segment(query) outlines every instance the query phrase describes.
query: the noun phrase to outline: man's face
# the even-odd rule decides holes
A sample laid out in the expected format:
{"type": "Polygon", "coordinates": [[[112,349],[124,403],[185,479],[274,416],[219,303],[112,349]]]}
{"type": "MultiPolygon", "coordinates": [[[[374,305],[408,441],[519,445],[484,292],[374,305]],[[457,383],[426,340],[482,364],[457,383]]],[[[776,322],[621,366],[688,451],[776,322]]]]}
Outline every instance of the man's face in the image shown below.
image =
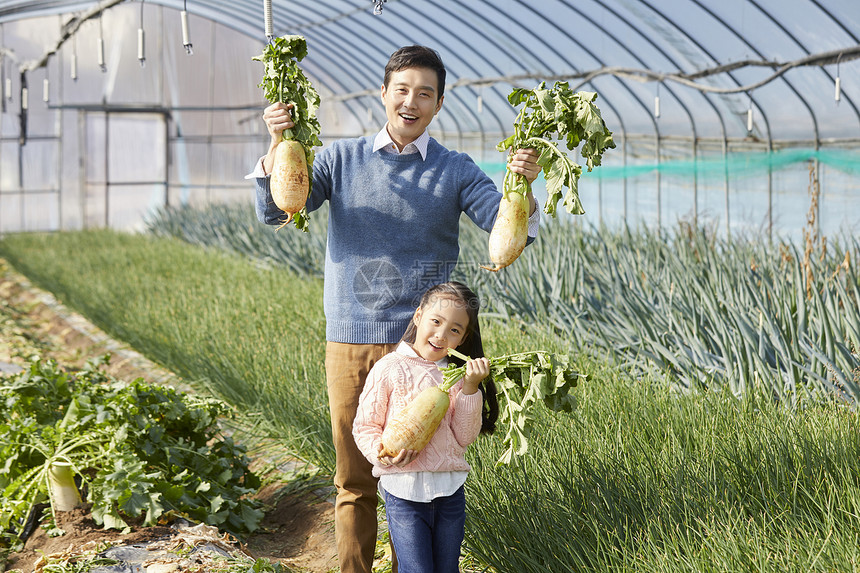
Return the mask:
{"type": "Polygon", "coordinates": [[[406,145],[419,137],[431,122],[436,113],[441,109],[443,98],[438,98],[438,79],[435,72],[427,68],[407,68],[391,74],[388,87],[382,86],[381,95],[386,111],[389,135],[401,151],[406,145]]]}

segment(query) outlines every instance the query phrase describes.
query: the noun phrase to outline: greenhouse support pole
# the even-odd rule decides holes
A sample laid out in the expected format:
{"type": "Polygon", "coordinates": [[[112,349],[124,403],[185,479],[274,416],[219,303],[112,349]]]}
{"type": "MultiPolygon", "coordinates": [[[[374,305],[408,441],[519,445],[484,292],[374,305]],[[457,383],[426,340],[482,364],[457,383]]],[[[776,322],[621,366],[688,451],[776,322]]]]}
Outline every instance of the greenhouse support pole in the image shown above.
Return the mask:
{"type": "Polygon", "coordinates": [[[727,239],[731,238],[729,206],[729,196],[730,192],[728,160],[728,141],[726,133],[724,131],[722,145],[724,169],[724,195],[726,234],[727,239]]]}
{"type": "Polygon", "coordinates": [[[61,109],[55,112],[57,136],[56,142],[57,148],[57,169],[56,174],[57,196],[58,230],[64,231],[64,224],[63,179],[63,170],[64,152],[63,123],[64,111],[61,109]]]}
{"type": "Polygon", "coordinates": [[[24,165],[23,150],[27,140],[28,106],[28,90],[26,73],[20,72],[20,85],[19,89],[20,99],[19,124],[17,165],[18,169],[18,183],[20,202],[19,208],[20,218],[20,229],[26,232],[26,192],[24,184],[24,165]]]}
{"type": "Polygon", "coordinates": [[[105,109],[105,123],[104,146],[104,207],[105,211],[104,216],[104,228],[109,230],[110,226],[109,220],[110,198],[110,175],[109,170],[110,148],[110,112],[105,109]]]}
{"type": "Polygon", "coordinates": [[[163,125],[164,125],[164,139],[165,143],[164,148],[165,157],[164,182],[163,181],[164,189],[164,207],[170,207],[170,183],[169,179],[170,167],[169,163],[170,159],[170,151],[169,128],[170,116],[169,114],[165,114],[163,125]]]}
{"type": "Polygon", "coordinates": [[[623,135],[624,139],[624,143],[622,149],[622,157],[623,171],[624,175],[622,181],[623,205],[623,217],[626,225],[628,222],[628,175],[627,171],[628,157],[628,147],[626,134],[626,130],[623,135]]]}
{"type": "MultiPolygon", "coordinates": [[[[165,71],[166,67],[165,62],[166,56],[164,46],[164,10],[163,6],[159,6],[158,13],[158,26],[162,32],[158,37],[159,49],[158,51],[160,60],[159,65],[160,73],[157,75],[159,102],[162,108],[167,108],[165,89],[164,88],[166,82],[165,75],[165,71]]],[[[170,122],[173,116],[168,110],[164,116],[164,127],[165,131],[164,140],[165,165],[164,172],[164,203],[165,207],[170,207],[170,165],[171,153],[170,130],[170,122]]]]}
{"type": "Polygon", "coordinates": [[[602,224],[603,222],[603,181],[602,177],[598,177],[598,222],[602,224]]]}
{"type": "MultiPolygon", "coordinates": [[[[0,238],[3,234],[3,209],[2,207],[3,203],[2,199],[3,193],[3,189],[1,184],[0,187],[0,238]]],[[[2,159],[3,157],[3,152],[2,150],[4,146],[0,144],[0,181],[2,181],[3,169],[2,167],[3,163],[2,159]]],[[[2,118],[4,114],[0,113],[0,142],[2,142],[2,134],[3,122],[2,118]]],[[[2,94],[0,94],[0,98],[2,98],[2,94]]],[[[1,74],[0,78],[2,78],[1,74]]]]}
{"type": "MultiPolygon", "coordinates": [[[[65,110],[59,109],[55,111],[58,156],[57,161],[57,181],[58,227],[60,231],[65,230],[64,217],[64,207],[63,194],[64,184],[63,169],[65,153],[64,140],[64,128],[65,110]]],[[[56,98],[58,103],[62,106],[63,100],[63,59],[61,57],[56,59],[58,89],[56,98]]],[[[49,68],[46,63],[45,69],[46,79],[49,79],[49,68]]],[[[59,19],[60,26],[62,26],[62,16],[59,19]]]]}
{"type": "MultiPolygon", "coordinates": [[[[773,168],[772,161],[768,160],[768,169],[767,173],[768,179],[768,201],[769,205],[768,216],[768,238],[771,242],[773,238],[773,168]]],[[[772,137],[769,132],[768,143],[768,154],[769,158],[772,158],[774,153],[772,137]]]]}
{"type": "Polygon", "coordinates": [[[87,141],[86,124],[86,112],[82,109],[78,109],[78,144],[79,190],[79,194],[81,218],[81,226],[84,231],[88,228],[87,203],[88,188],[86,174],[87,141]]]}
{"type": "MultiPolygon", "coordinates": [[[[212,177],[213,149],[214,114],[210,113],[207,120],[206,171],[206,175],[205,192],[207,205],[212,203],[212,177]]],[[[210,107],[214,107],[215,90],[215,80],[218,75],[215,64],[215,58],[210,58],[209,67],[209,102],[210,107]]],[[[211,22],[209,37],[210,41],[210,53],[216,54],[216,29],[213,22],[211,22]]]]}
{"type": "Polygon", "coordinates": [[[656,148],[655,152],[656,158],[656,190],[657,212],[657,226],[658,230],[662,230],[662,212],[661,189],[661,137],[658,129],[655,129],[656,137],[656,148]]]}
{"type": "Polygon", "coordinates": [[[692,146],[694,171],[693,176],[693,223],[695,228],[698,228],[698,137],[694,131],[692,146]]]}
{"type": "Polygon", "coordinates": [[[816,131],[814,167],[815,177],[817,185],[817,190],[818,196],[815,205],[815,227],[814,231],[819,238],[821,234],[820,215],[821,198],[822,200],[821,188],[820,167],[821,163],[819,158],[820,144],[820,137],[816,131]]]}

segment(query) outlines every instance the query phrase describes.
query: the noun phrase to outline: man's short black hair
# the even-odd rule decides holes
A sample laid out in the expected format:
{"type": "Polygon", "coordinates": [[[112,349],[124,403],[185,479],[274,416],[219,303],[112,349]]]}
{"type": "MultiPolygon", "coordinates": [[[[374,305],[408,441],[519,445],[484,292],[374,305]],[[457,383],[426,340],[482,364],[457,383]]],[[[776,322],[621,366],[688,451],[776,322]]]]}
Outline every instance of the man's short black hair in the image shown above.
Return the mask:
{"type": "Polygon", "coordinates": [[[411,68],[424,68],[432,70],[436,73],[438,81],[437,92],[437,101],[441,98],[444,92],[446,77],[446,69],[438,53],[430,48],[418,45],[413,45],[400,48],[392,54],[385,68],[383,84],[387,90],[392,73],[411,68]]]}

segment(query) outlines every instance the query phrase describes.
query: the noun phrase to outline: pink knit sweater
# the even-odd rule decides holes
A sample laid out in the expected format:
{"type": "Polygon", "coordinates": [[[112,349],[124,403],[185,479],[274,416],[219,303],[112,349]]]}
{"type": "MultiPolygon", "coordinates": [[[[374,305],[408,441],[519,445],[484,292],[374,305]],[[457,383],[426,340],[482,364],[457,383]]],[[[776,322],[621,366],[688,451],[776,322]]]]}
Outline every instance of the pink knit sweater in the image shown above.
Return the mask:
{"type": "Polygon", "coordinates": [[[373,465],[373,475],[378,477],[384,473],[462,471],[468,471],[470,467],[464,456],[466,449],[479,435],[481,425],[482,395],[480,391],[470,395],[461,394],[462,381],[456,383],[449,393],[451,404],[445,417],[431,440],[412,463],[404,467],[381,466],[377,459],[378,446],[385,424],[416,395],[426,388],[440,385],[444,377],[436,364],[416,356],[408,356],[398,349],[379,360],[370,371],[361,395],[353,428],[353,434],[360,451],[373,465]]]}

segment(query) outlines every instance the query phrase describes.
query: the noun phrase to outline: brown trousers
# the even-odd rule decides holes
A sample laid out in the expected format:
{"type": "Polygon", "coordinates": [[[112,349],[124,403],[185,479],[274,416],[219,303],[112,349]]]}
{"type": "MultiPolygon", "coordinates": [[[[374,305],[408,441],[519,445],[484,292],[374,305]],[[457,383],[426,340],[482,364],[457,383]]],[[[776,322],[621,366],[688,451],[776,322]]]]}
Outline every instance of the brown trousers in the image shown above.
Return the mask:
{"type": "Polygon", "coordinates": [[[372,466],[360,452],[353,439],[352,428],[359,400],[368,372],[378,359],[396,348],[396,344],[351,344],[327,342],[326,351],[326,375],[334,445],[336,453],[336,467],[334,481],[336,487],[335,518],[335,533],[341,573],[371,573],[377,534],[377,479],[371,475],[372,466]]]}

